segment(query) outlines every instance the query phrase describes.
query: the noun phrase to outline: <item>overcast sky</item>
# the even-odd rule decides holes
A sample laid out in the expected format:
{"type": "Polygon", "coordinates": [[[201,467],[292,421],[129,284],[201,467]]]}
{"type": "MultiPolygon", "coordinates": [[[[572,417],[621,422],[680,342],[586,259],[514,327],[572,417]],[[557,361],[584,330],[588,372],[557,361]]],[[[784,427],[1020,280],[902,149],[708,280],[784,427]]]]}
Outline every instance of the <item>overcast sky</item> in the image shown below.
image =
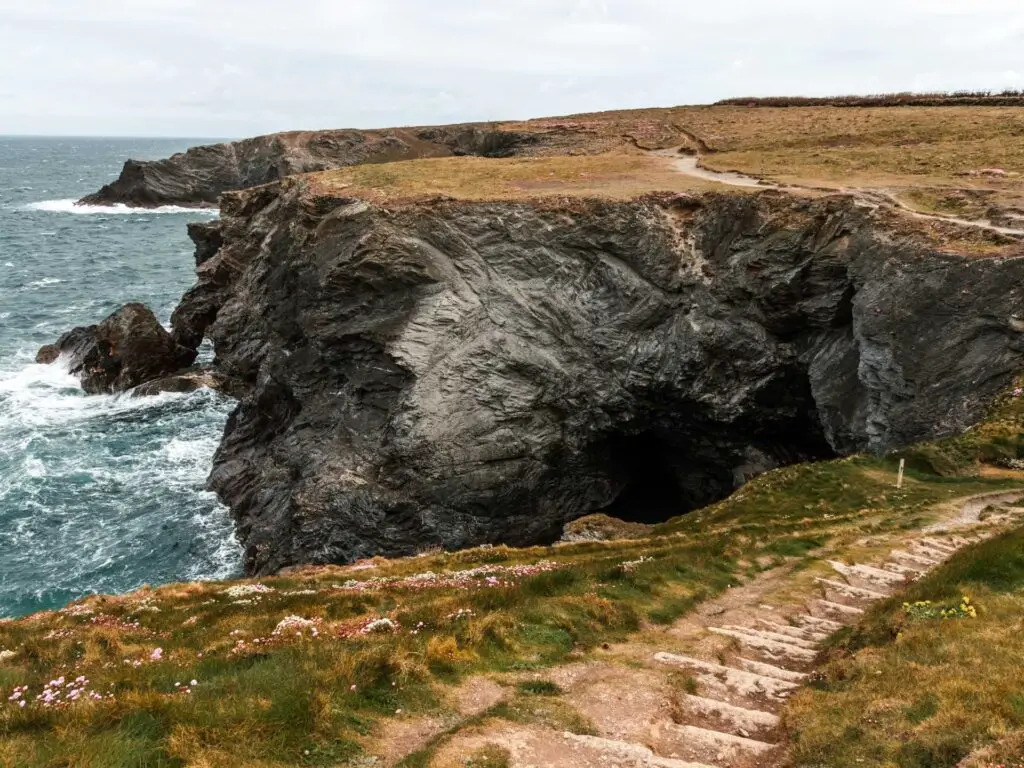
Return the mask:
{"type": "Polygon", "coordinates": [[[0,134],[29,134],[236,137],[296,128],[365,127],[527,117],[629,107],[701,103],[741,95],[860,93],[899,90],[1024,87],[1024,0],[708,0],[699,3],[686,0],[0,0],[0,134]]]}

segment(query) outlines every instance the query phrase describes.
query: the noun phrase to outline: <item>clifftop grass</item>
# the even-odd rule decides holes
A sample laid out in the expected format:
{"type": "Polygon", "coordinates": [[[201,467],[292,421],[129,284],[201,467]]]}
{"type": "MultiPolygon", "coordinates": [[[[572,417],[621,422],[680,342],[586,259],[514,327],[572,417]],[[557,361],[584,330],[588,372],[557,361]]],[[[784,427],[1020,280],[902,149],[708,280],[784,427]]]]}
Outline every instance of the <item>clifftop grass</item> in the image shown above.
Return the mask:
{"type": "MultiPolygon", "coordinates": [[[[598,644],[624,639],[649,624],[669,624],[703,600],[773,564],[811,562],[819,546],[923,525],[940,501],[1021,484],[1020,476],[984,478],[977,463],[994,443],[1018,445],[1024,400],[1011,395],[998,402],[986,426],[961,439],[957,471],[946,476],[913,469],[902,492],[893,487],[895,460],[861,457],[782,469],[757,478],[732,497],[710,508],[648,530],[643,538],[586,542],[522,550],[499,547],[301,571],[262,581],[173,585],[117,597],[95,596],[58,610],[0,624],[0,766],[232,766],[357,765],[390,723],[418,714],[451,712],[450,688],[466,676],[537,670],[584,657],[598,644]]],[[[988,630],[1010,628],[1019,598],[985,575],[988,592],[972,587],[981,620],[956,632],[977,632],[972,659],[1012,650],[1015,654],[991,666],[964,664],[960,669],[987,678],[1018,659],[1017,631],[1001,640],[988,630]]],[[[812,694],[794,722],[805,755],[828,740],[852,739],[813,721],[813,712],[854,711],[817,697],[861,695],[847,682],[812,694]]],[[[979,578],[959,560],[957,575],[915,594],[960,598],[961,582],[979,578]]],[[[890,653],[919,648],[930,676],[943,674],[928,639],[911,639],[890,653]]],[[[1009,537],[992,556],[1009,556],[1019,541],[1009,537]]],[[[996,702],[1010,724],[1017,699],[996,702]]],[[[951,684],[933,691],[939,702],[961,689],[951,684]]],[[[905,705],[924,714],[932,705],[922,698],[905,705]]],[[[598,536],[616,526],[598,525],[580,528],[598,536]]],[[[979,719],[995,697],[975,700],[979,719]]],[[[514,701],[491,715],[513,717],[514,701]]],[[[1005,576],[1016,586],[1018,567],[1005,576]]]]}
{"type": "Polygon", "coordinates": [[[693,178],[676,172],[661,158],[638,154],[612,154],[525,158],[491,159],[472,157],[435,158],[396,163],[364,165],[320,173],[312,178],[317,188],[379,202],[395,199],[411,200],[438,197],[485,201],[568,196],[631,199],[651,191],[698,191],[719,188],[716,183],[693,178]]]}
{"type": "Polygon", "coordinates": [[[607,112],[492,124],[495,130],[536,136],[538,142],[520,147],[521,156],[511,158],[443,157],[356,166],[310,175],[315,192],[387,204],[449,199],[476,201],[562,200],[592,198],[626,200],[657,192],[729,191],[734,194],[753,194],[758,188],[739,188],[685,174],[675,167],[671,158],[649,153],[679,147],[700,153],[702,166],[710,170],[748,174],[803,196],[837,193],[859,194],[868,204],[880,204],[879,225],[899,233],[917,233],[936,247],[969,255],[999,255],[1019,252],[1019,242],[1005,234],[946,221],[915,218],[891,205],[893,199],[914,212],[987,222],[1017,231],[1024,223],[1024,106],[878,107],[849,108],[824,106],[748,107],[725,105],[607,112]]]}
{"type": "Polygon", "coordinates": [[[672,173],[663,158],[644,156],[642,152],[685,146],[704,155],[704,165],[715,170],[742,172],[772,181],[835,189],[859,187],[886,187],[902,193],[925,188],[940,192],[957,189],[991,196],[990,204],[1024,207],[1024,107],[916,107],[888,108],[700,106],[606,112],[492,124],[496,130],[533,134],[544,139],[539,145],[522,150],[532,156],[500,160],[468,157],[438,158],[356,167],[323,174],[331,183],[386,194],[396,190],[414,194],[446,194],[475,199],[566,193],[628,196],[648,191],[721,186],[672,173]],[[992,175],[979,173],[993,168],[1005,173],[992,175]]]}

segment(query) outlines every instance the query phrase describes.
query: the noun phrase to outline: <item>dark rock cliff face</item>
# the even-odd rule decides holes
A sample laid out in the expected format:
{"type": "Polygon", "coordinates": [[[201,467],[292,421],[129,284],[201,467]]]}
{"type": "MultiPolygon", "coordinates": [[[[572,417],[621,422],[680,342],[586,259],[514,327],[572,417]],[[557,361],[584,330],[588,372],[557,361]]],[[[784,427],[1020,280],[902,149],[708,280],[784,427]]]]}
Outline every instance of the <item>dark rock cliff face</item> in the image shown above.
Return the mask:
{"type": "Polygon", "coordinates": [[[1024,346],[1014,314],[1021,311],[1024,259],[970,259],[931,252],[918,242],[892,235],[846,197],[806,201],[779,194],[664,196],[629,202],[494,203],[438,202],[381,207],[317,192],[306,179],[225,196],[221,223],[192,231],[201,251],[200,280],[175,313],[178,338],[213,337],[220,372],[247,382],[249,390],[230,419],[209,482],[236,515],[250,573],[267,573],[293,564],[339,562],[374,554],[401,555],[438,545],[453,548],[491,542],[527,544],[556,539],[566,521],[603,509],[640,522],[666,518],[722,497],[751,475],[782,464],[862,450],[880,451],[965,428],[1020,366],[1024,346]]]}
{"type": "Polygon", "coordinates": [[[355,165],[457,155],[504,157],[514,155],[539,141],[535,136],[516,132],[493,130],[483,125],[456,125],[435,128],[376,131],[339,130],[280,133],[232,142],[195,147],[166,159],[155,161],[127,160],[118,179],[82,199],[79,203],[98,205],[120,203],[140,207],[153,207],[165,205],[215,206],[221,193],[267,184],[294,174],[328,170],[355,165]]]}

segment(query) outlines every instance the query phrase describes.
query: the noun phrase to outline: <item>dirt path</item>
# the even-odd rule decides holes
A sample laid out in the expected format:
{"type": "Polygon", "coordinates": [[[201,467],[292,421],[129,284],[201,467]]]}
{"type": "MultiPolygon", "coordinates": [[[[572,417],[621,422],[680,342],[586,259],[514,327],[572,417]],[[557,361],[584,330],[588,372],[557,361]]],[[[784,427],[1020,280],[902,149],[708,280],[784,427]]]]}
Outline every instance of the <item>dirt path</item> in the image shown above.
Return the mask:
{"type": "Polygon", "coordinates": [[[780,189],[779,185],[774,185],[751,176],[730,172],[721,172],[708,169],[700,165],[700,155],[689,153],[682,153],[687,147],[680,147],[663,150],[652,151],[651,154],[668,159],[675,170],[685,175],[704,180],[712,181],[736,187],[768,189],[780,189]]]}
{"type": "MultiPolygon", "coordinates": [[[[806,186],[789,184],[784,185],[776,184],[755,177],[733,172],[722,172],[709,169],[701,165],[702,155],[692,154],[692,148],[687,145],[679,147],[654,151],[650,154],[668,159],[675,170],[685,175],[703,180],[716,182],[735,187],[814,192],[828,191],[840,194],[851,194],[862,204],[869,207],[892,207],[916,219],[938,221],[995,232],[1007,236],[1024,237],[1024,229],[997,225],[987,220],[973,220],[940,214],[931,214],[916,210],[886,190],[839,187],[828,190],[806,186]]],[[[1015,219],[1023,217],[1011,215],[1015,219]]]]}
{"type": "MultiPolygon", "coordinates": [[[[926,529],[871,539],[872,551],[891,551],[860,563],[850,557],[850,550],[822,551],[812,566],[796,562],[766,572],[706,603],[667,629],[649,630],[630,643],[607,648],[591,660],[558,667],[529,676],[555,684],[564,692],[560,698],[594,726],[590,735],[558,731],[541,725],[493,720],[459,729],[429,762],[432,768],[466,767],[467,758],[485,749],[504,751],[512,768],[584,768],[617,766],[635,768],[773,768],[785,757],[779,718],[786,703],[817,665],[823,642],[844,626],[856,622],[872,602],[887,597],[947,560],[961,548],[994,535],[1024,512],[1008,505],[1024,499],[1024,490],[971,496],[935,508],[941,519],[926,529]]],[[[523,679],[523,675],[496,680],[506,687],[523,679]]],[[[864,550],[865,540],[850,545],[864,550]]]]}

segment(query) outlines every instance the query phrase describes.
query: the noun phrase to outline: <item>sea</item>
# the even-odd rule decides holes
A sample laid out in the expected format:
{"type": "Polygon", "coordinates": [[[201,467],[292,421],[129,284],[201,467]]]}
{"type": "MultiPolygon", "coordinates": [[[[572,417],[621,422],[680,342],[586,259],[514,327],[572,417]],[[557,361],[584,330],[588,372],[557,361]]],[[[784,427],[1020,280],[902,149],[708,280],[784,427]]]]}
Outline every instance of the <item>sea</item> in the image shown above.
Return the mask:
{"type": "Polygon", "coordinates": [[[166,325],[178,299],[194,280],[194,263],[185,223],[215,216],[214,212],[168,207],[145,211],[118,206],[75,206],[74,201],[116,178],[125,159],[162,158],[207,140],[190,139],[0,138],[0,618],[56,608],[90,593],[121,593],[149,584],[225,578],[240,574],[241,556],[228,510],[203,486],[233,402],[211,391],[141,398],[86,395],[63,367],[34,364],[36,350],[75,326],[96,323],[128,301],[143,301],[166,325]]]}

